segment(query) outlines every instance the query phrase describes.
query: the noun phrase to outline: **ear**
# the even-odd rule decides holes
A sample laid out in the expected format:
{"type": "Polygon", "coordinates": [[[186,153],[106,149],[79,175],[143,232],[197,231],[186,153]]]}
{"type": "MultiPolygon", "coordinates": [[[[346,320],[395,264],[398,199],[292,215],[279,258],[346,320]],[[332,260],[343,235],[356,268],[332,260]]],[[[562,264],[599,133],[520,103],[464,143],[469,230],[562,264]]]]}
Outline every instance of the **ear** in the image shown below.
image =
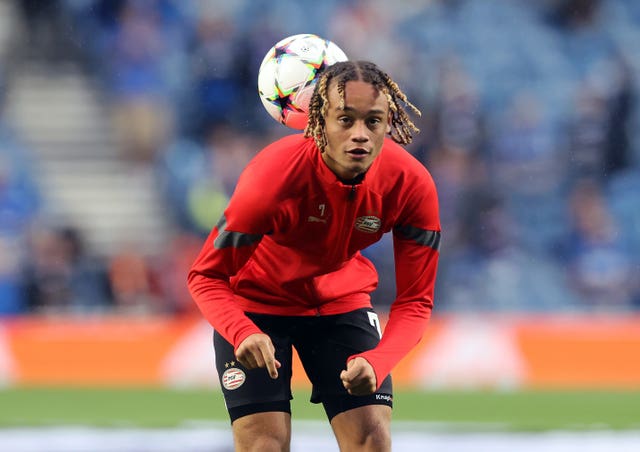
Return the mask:
{"type": "Polygon", "coordinates": [[[386,132],[388,135],[391,131],[392,115],[392,114],[391,110],[390,112],[389,110],[388,117],[386,132]]]}

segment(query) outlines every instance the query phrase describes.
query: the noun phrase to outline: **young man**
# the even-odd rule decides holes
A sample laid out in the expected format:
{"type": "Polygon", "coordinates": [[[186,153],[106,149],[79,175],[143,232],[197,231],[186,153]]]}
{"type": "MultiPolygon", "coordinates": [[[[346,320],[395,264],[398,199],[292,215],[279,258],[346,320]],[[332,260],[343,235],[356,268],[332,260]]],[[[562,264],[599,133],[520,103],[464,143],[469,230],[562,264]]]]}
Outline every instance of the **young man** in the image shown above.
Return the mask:
{"type": "Polygon", "coordinates": [[[422,337],[432,308],[440,238],[440,228],[436,188],[427,170],[398,144],[408,144],[417,130],[404,108],[420,114],[392,79],[372,63],[350,61],[333,64],[322,73],[310,103],[309,119],[305,133],[284,137],[262,150],[244,170],[224,215],[212,231],[189,274],[189,288],[202,313],[215,329],[216,364],[232,426],[237,451],[289,451],[292,345],[296,349],[313,387],[311,401],[323,404],[341,450],[391,450],[390,427],[392,396],[390,371],[422,337]],[[389,231],[393,233],[397,291],[381,341],[379,319],[372,309],[369,295],[378,285],[374,265],[359,253],[389,231]]]}

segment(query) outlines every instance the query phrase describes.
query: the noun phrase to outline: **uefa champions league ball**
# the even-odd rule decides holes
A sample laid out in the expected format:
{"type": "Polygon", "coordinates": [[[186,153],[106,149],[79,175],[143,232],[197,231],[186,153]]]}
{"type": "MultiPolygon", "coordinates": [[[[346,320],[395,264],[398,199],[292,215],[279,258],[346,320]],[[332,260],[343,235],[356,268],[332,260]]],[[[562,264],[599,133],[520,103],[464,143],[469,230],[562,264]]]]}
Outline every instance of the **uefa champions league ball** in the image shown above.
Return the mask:
{"type": "Polygon", "coordinates": [[[348,56],[333,42],[312,34],[298,34],[281,40],[268,51],[261,64],[258,75],[258,89],[260,98],[269,115],[279,122],[294,129],[304,129],[307,123],[309,102],[320,73],[328,66],[340,61],[346,61],[348,56]]]}

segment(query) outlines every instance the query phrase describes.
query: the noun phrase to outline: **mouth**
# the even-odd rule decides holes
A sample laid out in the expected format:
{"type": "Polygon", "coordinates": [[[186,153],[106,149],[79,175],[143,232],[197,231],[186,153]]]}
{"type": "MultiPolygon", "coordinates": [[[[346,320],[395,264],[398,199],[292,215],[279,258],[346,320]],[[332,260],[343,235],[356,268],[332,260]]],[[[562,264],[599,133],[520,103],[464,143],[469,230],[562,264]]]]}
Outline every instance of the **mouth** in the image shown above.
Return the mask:
{"type": "Polygon", "coordinates": [[[346,153],[353,158],[363,158],[370,154],[368,153],[370,152],[365,149],[361,148],[357,148],[349,150],[346,153]]]}

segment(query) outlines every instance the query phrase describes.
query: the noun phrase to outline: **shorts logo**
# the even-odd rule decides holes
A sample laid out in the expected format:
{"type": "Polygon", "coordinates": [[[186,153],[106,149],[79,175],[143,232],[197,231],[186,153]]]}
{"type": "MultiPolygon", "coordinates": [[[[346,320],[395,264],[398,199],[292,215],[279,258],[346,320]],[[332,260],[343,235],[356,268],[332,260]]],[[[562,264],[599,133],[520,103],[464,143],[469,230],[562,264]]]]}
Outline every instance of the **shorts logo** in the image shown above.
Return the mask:
{"type": "Polygon", "coordinates": [[[377,400],[383,400],[387,402],[392,402],[393,400],[392,396],[391,395],[383,394],[375,394],[376,401],[377,400]]]}
{"type": "Polygon", "coordinates": [[[240,369],[232,367],[228,369],[223,373],[222,378],[222,383],[224,388],[228,390],[234,390],[240,387],[246,380],[246,376],[244,372],[240,369]]]}
{"type": "Polygon", "coordinates": [[[375,233],[380,229],[381,225],[381,221],[378,217],[372,216],[361,216],[356,219],[355,224],[355,228],[360,231],[368,233],[375,233]]]}

